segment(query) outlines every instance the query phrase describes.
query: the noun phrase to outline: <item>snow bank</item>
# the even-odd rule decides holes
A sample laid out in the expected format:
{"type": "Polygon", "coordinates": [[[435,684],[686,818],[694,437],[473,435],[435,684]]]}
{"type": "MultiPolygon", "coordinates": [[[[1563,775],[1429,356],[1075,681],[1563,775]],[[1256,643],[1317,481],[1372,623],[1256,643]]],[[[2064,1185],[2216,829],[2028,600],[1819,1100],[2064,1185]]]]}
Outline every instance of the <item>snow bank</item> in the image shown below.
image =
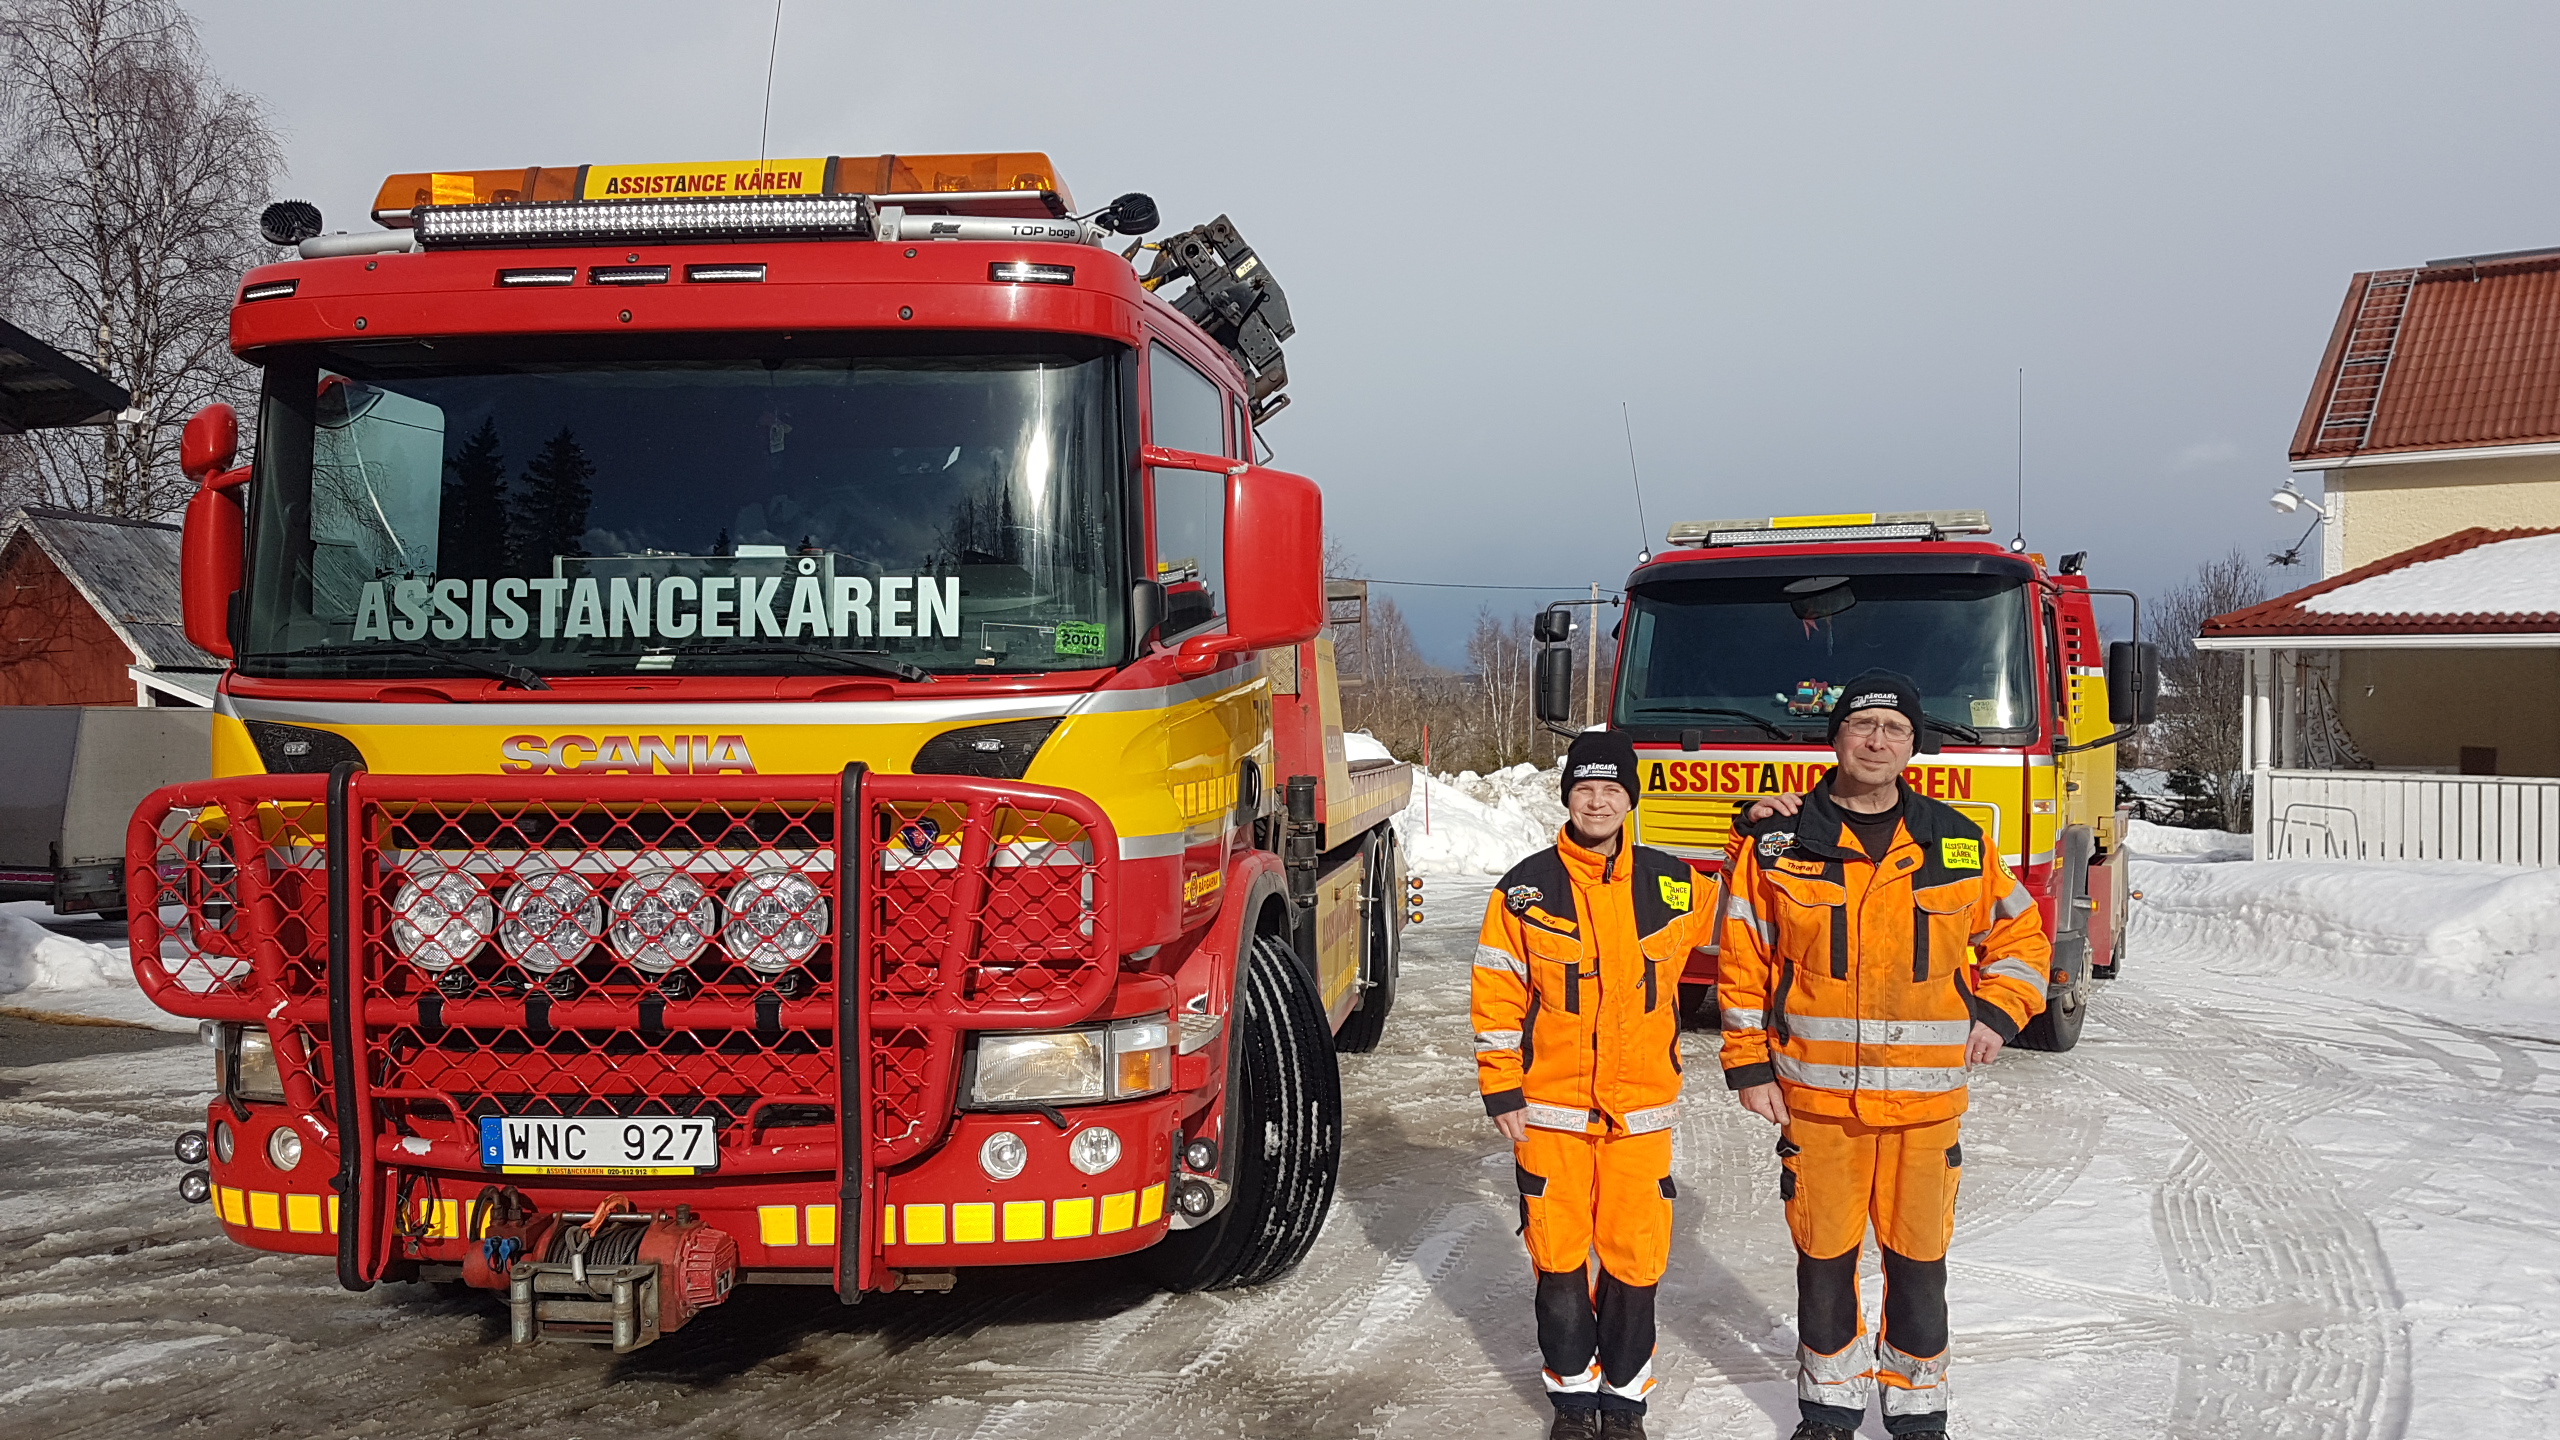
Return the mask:
{"type": "Polygon", "coordinates": [[[2251,836],[2232,832],[2174,827],[2136,819],[2131,821],[2125,837],[2125,846],[2136,858],[2153,859],[2172,857],[2206,861],[2247,860],[2251,852],[2251,836]]]}
{"type": "Polygon", "coordinates": [[[1523,763],[1484,776],[1470,770],[1453,775],[1418,775],[1412,801],[1394,821],[1411,869],[1422,874],[1500,875],[1523,857],[1552,842],[1566,815],[1558,795],[1559,772],[1523,763]]]}
{"type": "MultiPolygon", "coordinates": [[[[2191,851],[2176,863],[2138,861],[2133,866],[2132,887],[2143,897],[2135,909],[2134,958],[2157,945],[2189,946],[2294,973],[2343,977],[2389,989],[2416,989],[2448,997],[2505,1004],[2560,1005],[2560,871],[2450,862],[2390,864],[2292,861],[2200,863],[2191,851]]],[[[2127,842],[2138,855],[2145,847],[2139,834],[2127,842]]],[[[2215,833],[2160,830],[2161,835],[2211,835],[2215,833]]]]}
{"type": "Polygon", "coordinates": [[[1394,758],[1387,746],[1364,731],[1345,732],[1343,739],[1347,759],[1352,762],[1375,760],[1390,760],[1394,758]]]}
{"type": "Polygon", "coordinates": [[[0,997],[106,989],[115,983],[114,977],[124,968],[124,958],[112,950],[53,933],[23,916],[0,913],[0,997]]]}

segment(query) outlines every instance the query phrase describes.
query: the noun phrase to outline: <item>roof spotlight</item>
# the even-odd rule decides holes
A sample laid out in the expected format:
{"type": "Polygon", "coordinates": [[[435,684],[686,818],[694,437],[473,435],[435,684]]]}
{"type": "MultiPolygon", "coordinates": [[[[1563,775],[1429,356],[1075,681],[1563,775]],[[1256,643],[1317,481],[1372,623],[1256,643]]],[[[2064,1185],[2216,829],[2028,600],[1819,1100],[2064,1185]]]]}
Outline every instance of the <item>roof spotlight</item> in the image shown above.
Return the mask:
{"type": "Polygon", "coordinates": [[[1133,192],[1118,197],[1093,218],[1097,225],[1114,233],[1133,236],[1143,235],[1155,229],[1161,221],[1155,200],[1143,193],[1133,192]]]}
{"type": "Polygon", "coordinates": [[[287,199],[274,202],[263,209],[259,218],[259,231],[265,242],[278,247],[290,247],[323,232],[323,218],[319,209],[307,201],[287,199]]]}

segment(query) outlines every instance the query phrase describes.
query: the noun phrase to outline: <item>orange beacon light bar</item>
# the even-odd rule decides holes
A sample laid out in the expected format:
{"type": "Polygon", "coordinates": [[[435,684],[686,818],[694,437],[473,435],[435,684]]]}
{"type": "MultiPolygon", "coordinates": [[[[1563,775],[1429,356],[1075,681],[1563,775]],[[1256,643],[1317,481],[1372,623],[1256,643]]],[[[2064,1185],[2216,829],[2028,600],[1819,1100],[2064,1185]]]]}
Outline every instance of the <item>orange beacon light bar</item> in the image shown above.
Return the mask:
{"type": "Polygon", "coordinates": [[[964,201],[974,215],[1057,218],[1070,214],[1073,202],[1046,155],[1037,151],[974,154],[782,158],[748,161],[604,166],[592,165],[394,174],[385,180],[374,202],[372,218],[385,227],[408,228],[418,207],[579,201],[740,199],[791,196],[863,195],[919,213],[934,213],[964,201]]]}

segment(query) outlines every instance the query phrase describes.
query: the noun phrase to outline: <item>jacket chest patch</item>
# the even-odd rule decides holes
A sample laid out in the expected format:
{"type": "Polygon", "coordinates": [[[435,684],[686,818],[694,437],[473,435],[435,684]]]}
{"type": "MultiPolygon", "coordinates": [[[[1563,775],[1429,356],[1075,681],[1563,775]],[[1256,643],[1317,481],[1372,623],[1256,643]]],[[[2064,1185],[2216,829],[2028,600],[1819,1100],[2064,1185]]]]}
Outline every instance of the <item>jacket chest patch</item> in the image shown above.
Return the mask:
{"type": "Polygon", "coordinates": [[[1505,892],[1507,907],[1514,913],[1525,913],[1531,905],[1541,902],[1545,898],[1542,890],[1535,886],[1527,885],[1512,886],[1505,892]]]}
{"type": "Polygon", "coordinates": [[[1977,871],[1981,869],[1980,846],[1977,840],[1967,838],[1948,837],[1940,839],[1940,862],[1945,868],[1977,871]]]}
{"type": "Polygon", "coordinates": [[[1574,920],[1554,915],[1533,903],[1522,908],[1523,917],[1535,925],[1564,936],[1570,937],[1578,934],[1578,926],[1574,920]]]}
{"type": "Polygon", "coordinates": [[[1692,882],[1674,879],[1667,876],[1658,877],[1658,887],[1664,904],[1673,910],[1688,911],[1692,904],[1692,882]]]}
{"type": "Polygon", "coordinates": [[[1781,855],[1775,861],[1776,868],[1786,873],[1807,876],[1818,876],[1824,873],[1825,862],[1815,858],[1787,855],[1781,855]]]}

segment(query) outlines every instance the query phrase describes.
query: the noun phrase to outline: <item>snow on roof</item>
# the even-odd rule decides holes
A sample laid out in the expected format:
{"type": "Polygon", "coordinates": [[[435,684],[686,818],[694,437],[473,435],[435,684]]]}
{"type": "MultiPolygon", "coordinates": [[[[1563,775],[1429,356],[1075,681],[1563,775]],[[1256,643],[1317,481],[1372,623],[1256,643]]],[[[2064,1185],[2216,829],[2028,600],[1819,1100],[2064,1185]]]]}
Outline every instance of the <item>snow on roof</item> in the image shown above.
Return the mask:
{"type": "Polygon", "coordinates": [[[2414,615],[2533,614],[2560,612],[2560,533],[2487,543],[2441,559],[2419,561],[2303,600],[2298,608],[2314,614],[2410,614],[2414,615]]]}
{"type": "Polygon", "coordinates": [[[2268,637],[2306,640],[2350,636],[2449,637],[2469,635],[2560,636],[2560,528],[2491,530],[2474,527],[2420,545],[2315,584],[2206,621],[2199,640],[2243,644],[2268,637]]]}

